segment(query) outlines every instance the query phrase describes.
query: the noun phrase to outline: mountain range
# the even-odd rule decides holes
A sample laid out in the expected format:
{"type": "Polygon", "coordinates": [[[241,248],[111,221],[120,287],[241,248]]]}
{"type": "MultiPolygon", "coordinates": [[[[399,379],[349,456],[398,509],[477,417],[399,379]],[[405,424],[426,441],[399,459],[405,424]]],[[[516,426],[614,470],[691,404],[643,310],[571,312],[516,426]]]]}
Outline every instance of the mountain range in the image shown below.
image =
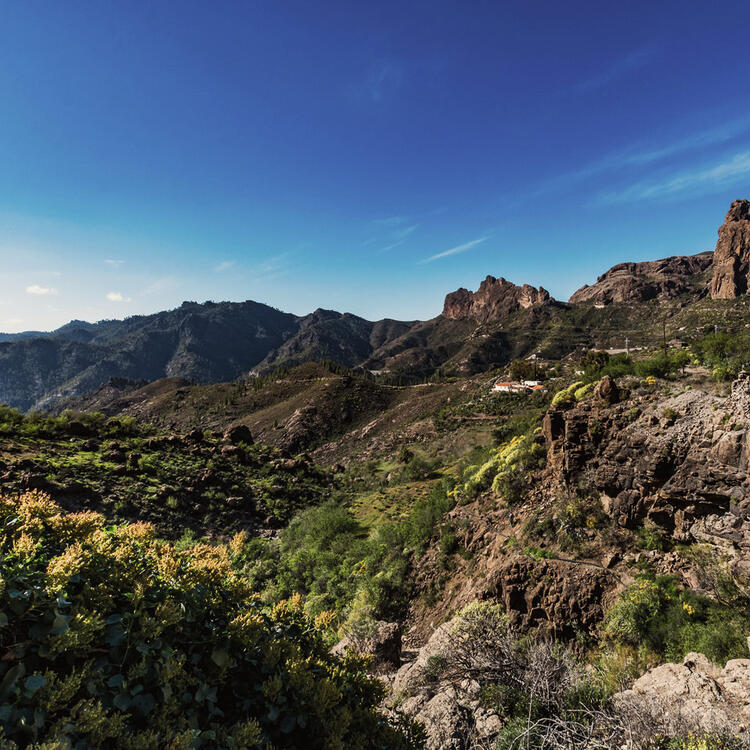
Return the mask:
{"type": "Polygon", "coordinates": [[[312,361],[329,360],[344,366],[413,379],[429,377],[437,372],[473,373],[507,363],[513,358],[533,353],[556,358],[582,346],[614,346],[626,335],[631,342],[648,345],[661,333],[654,328],[654,306],[675,331],[711,321],[731,322],[744,312],[733,308],[732,301],[746,297],[750,275],[750,200],[734,200],[719,233],[716,251],[640,263],[620,263],[574,293],[567,303],[554,300],[546,290],[487,276],[475,293],[463,288],[446,295],[443,312],[429,321],[367,320],[352,314],[319,309],[305,316],[296,316],[256,302],[185,302],[175,310],[94,323],[75,320],[53,331],[0,334],[0,400],[23,410],[51,407],[64,400],[97,389],[113,377],[149,382],[169,376],[203,384],[228,381],[312,361]]]}

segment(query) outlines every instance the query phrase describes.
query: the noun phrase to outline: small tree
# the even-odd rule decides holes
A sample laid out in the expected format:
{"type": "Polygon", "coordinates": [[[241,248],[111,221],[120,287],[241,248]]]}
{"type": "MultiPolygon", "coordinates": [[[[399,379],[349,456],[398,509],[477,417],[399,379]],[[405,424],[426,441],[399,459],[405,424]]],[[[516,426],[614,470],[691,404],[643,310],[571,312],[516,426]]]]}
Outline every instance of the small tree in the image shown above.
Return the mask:
{"type": "Polygon", "coordinates": [[[512,380],[529,380],[534,379],[537,373],[535,363],[522,359],[516,359],[509,365],[509,374],[512,380]]]}

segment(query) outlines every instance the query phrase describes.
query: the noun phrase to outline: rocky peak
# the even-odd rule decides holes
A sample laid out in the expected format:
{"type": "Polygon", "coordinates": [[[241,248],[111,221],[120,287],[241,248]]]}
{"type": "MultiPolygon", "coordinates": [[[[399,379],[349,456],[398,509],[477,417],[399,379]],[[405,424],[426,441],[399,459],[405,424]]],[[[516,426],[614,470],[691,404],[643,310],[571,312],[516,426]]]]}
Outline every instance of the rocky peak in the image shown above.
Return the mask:
{"type": "Polygon", "coordinates": [[[701,293],[705,290],[705,280],[700,276],[711,267],[713,255],[710,251],[690,256],[673,256],[655,261],[641,262],[626,262],[615,265],[604,274],[598,277],[597,282],[591,286],[585,285],[574,293],[570,299],[570,303],[575,304],[590,302],[607,305],[613,303],[634,303],[657,299],[663,300],[670,299],[690,291],[701,293]]]}
{"type": "Polygon", "coordinates": [[[750,200],[734,200],[731,205],[724,224],[718,230],[718,239],[714,256],[714,271],[710,289],[712,299],[731,299],[748,293],[750,278],[750,200]]]}
{"type": "Polygon", "coordinates": [[[524,309],[549,302],[551,298],[548,292],[542,287],[536,288],[527,284],[519,287],[503,278],[498,278],[488,275],[475,293],[463,288],[447,295],[444,303],[443,316],[449,319],[473,319],[479,322],[486,322],[490,320],[500,320],[520,309],[524,309]]]}

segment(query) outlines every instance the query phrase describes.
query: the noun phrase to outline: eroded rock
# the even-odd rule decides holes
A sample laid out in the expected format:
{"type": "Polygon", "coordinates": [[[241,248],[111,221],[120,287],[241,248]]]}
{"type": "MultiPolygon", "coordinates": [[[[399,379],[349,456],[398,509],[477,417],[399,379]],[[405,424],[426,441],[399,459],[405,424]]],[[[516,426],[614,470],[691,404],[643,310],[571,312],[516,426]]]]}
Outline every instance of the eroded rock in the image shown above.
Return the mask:
{"type": "Polygon", "coordinates": [[[748,287],[750,280],[750,200],[734,200],[723,224],[718,231],[719,235],[714,256],[714,268],[710,289],[711,297],[715,299],[732,299],[748,293],[748,287]]]}

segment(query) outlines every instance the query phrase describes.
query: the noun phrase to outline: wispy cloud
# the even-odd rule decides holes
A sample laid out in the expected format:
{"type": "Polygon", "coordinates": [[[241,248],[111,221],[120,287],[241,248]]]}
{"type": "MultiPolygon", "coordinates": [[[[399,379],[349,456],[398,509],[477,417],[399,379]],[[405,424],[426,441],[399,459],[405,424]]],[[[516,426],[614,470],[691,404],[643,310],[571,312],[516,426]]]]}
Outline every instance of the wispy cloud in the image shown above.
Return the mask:
{"type": "Polygon", "coordinates": [[[470,241],[433,255],[420,261],[420,263],[427,263],[446,257],[465,252],[488,239],[489,239],[488,235],[480,238],[470,241]]]}
{"type": "Polygon", "coordinates": [[[112,259],[105,259],[105,263],[116,269],[120,268],[124,263],[125,261],[124,260],[112,259]]]}
{"type": "Polygon", "coordinates": [[[215,272],[220,273],[226,271],[230,269],[235,265],[235,261],[223,261],[215,266],[214,269],[215,272]]]}
{"type": "Polygon", "coordinates": [[[180,286],[180,282],[178,278],[174,276],[166,276],[155,280],[144,289],[141,295],[145,296],[162,293],[168,291],[172,291],[180,286]]]}
{"type": "Polygon", "coordinates": [[[291,255],[288,251],[277,255],[266,258],[250,269],[250,272],[256,281],[268,281],[286,276],[290,274],[293,268],[291,260],[291,255]]]}
{"type": "Polygon", "coordinates": [[[653,57],[656,49],[649,47],[634,50],[616,59],[608,66],[573,86],[575,92],[586,93],[604,88],[632,72],[645,66],[653,57]]]}
{"type": "Polygon", "coordinates": [[[115,291],[107,293],[106,297],[109,301],[114,302],[120,303],[125,302],[130,302],[133,300],[129,297],[125,297],[121,292],[113,292],[115,291]]]}
{"type": "Polygon", "coordinates": [[[525,193],[514,195],[510,201],[510,206],[546,194],[561,191],[597,178],[606,178],[626,179],[629,175],[632,180],[646,167],[668,162],[669,160],[730,142],[750,132],[750,116],[746,115],[723,122],[715,127],[703,129],[682,137],[660,142],[636,143],[626,148],[614,151],[577,169],[562,173],[545,181],[525,193]]]}
{"type": "Polygon", "coordinates": [[[52,287],[44,287],[37,284],[33,284],[26,287],[26,293],[34,295],[52,295],[57,294],[57,290],[52,287]]]}
{"type": "Polygon", "coordinates": [[[405,71],[403,63],[393,58],[380,58],[372,61],[362,73],[358,81],[349,86],[348,93],[353,99],[373,105],[379,106],[384,104],[396,95],[401,88],[405,78],[405,71]]]}
{"type": "Polygon", "coordinates": [[[601,201],[610,204],[665,198],[685,193],[702,194],[713,192],[745,179],[750,175],[750,151],[744,151],[709,166],[704,165],[690,170],[682,171],[657,180],[637,182],[622,189],[608,192],[601,196],[601,201]]]}
{"type": "Polygon", "coordinates": [[[368,223],[368,231],[374,235],[362,244],[366,246],[380,245],[379,249],[373,250],[375,254],[383,253],[396,248],[405,243],[414,232],[419,228],[419,224],[411,222],[408,218],[400,216],[393,216],[373,220],[368,223]]]}
{"type": "Polygon", "coordinates": [[[380,102],[388,96],[392,95],[401,87],[404,73],[401,65],[394,60],[387,59],[375,62],[370,67],[368,71],[366,85],[370,98],[374,102],[380,102]]]}

